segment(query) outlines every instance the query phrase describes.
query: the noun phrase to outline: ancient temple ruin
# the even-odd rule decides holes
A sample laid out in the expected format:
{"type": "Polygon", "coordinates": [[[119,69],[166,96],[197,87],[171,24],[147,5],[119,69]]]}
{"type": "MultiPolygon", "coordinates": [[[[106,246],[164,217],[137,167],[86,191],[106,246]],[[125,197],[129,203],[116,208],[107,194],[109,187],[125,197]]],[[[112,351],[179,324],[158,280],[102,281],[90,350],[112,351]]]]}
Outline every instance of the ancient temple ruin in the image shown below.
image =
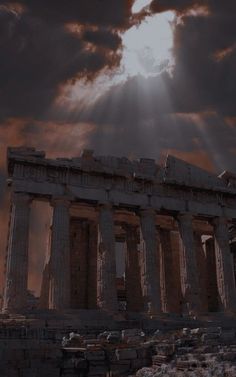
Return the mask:
{"type": "Polygon", "coordinates": [[[224,312],[233,312],[236,308],[236,297],[234,263],[230,245],[229,227],[233,225],[236,218],[236,176],[225,172],[218,177],[172,156],[167,157],[165,166],[161,166],[151,159],[130,160],[126,158],[118,158],[110,156],[94,156],[92,151],[87,150],[82,153],[81,157],[69,159],[47,159],[44,152],[29,148],[8,148],[8,180],[12,193],[6,267],[3,312],[20,312],[26,309],[28,269],[28,247],[30,206],[33,200],[49,201],[53,209],[52,224],[50,234],[50,255],[44,271],[40,302],[43,308],[64,311],[71,309],[98,309],[116,314],[121,295],[127,312],[138,312],[156,316],[160,313],[195,314],[219,311],[224,312]],[[117,242],[122,242],[125,246],[125,272],[123,293],[119,295],[116,274],[116,259],[115,255],[117,242]]]}

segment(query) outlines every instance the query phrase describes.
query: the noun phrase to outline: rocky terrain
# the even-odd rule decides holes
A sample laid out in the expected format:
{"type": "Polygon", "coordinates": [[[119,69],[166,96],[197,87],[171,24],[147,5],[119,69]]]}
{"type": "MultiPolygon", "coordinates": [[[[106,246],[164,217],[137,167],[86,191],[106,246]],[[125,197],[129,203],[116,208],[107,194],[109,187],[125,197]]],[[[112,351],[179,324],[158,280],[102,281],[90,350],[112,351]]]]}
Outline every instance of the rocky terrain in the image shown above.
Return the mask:
{"type": "Polygon", "coordinates": [[[124,376],[149,377],[236,377],[236,345],[235,328],[211,326],[212,327],[184,328],[176,330],[152,330],[135,328],[112,331],[80,331],[67,331],[56,328],[35,328],[14,325],[0,328],[0,359],[1,377],[120,377],[124,376]]]}
{"type": "Polygon", "coordinates": [[[70,334],[69,338],[63,340],[64,363],[63,376],[68,376],[72,371],[72,367],[75,373],[83,373],[87,376],[120,376],[131,375],[139,377],[175,377],[214,377],[236,377],[236,345],[235,330],[222,329],[221,327],[209,327],[207,328],[199,328],[193,329],[185,328],[179,331],[175,331],[163,333],[158,330],[151,334],[145,335],[143,331],[138,329],[134,329],[100,333],[96,339],[85,339],[77,334],[70,334]],[[144,368],[139,369],[142,365],[144,368]]]}

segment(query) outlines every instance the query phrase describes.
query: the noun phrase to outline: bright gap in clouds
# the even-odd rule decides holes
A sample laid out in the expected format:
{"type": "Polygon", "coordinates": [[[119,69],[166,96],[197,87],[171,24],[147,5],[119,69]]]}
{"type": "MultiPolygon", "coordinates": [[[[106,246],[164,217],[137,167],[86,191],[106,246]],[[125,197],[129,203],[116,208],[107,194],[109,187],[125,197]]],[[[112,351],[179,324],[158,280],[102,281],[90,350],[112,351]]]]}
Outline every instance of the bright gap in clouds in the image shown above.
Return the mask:
{"type": "MultiPolygon", "coordinates": [[[[137,26],[133,26],[121,35],[123,47],[123,51],[120,67],[114,71],[108,72],[105,69],[93,82],[88,83],[84,80],[79,80],[71,87],[65,88],[64,93],[60,100],[66,103],[71,110],[75,107],[79,110],[85,108],[93,103],[111,87],[126,81],[129,77],[140,76],[146,77],[155,76],[165,71],[171,72],[174,64],[173,51],[173,36],[176,16],[174,12],[168,11],[152,16],[146,16],[142,22],[137,26]]],[[[139,0],[133,5],[137,7],[133,11],[142,8],[151,2],[147,0],[139,0]]]]}
{"type": "Polygon", "coordinates": [[[132,13],[139,13],[142,9],[150,4],[152,0],[136,0],[132,8],[132,13]]]}
{"type": "Polygon", "coordinates": [[[175,17],[175,12],[165,12],[152,16],[147,16],[141,24],[137,26],[134,26],[124,33],[122,37],[123,43],[123,56],[121,64],[122,72],[125,77],[132,76],[141,75],[145,77],[154,76],[160,73],[164,70],[170,70],[174,63],[173,55],[172,51],[173,47],[173,24],[175,17]]]}

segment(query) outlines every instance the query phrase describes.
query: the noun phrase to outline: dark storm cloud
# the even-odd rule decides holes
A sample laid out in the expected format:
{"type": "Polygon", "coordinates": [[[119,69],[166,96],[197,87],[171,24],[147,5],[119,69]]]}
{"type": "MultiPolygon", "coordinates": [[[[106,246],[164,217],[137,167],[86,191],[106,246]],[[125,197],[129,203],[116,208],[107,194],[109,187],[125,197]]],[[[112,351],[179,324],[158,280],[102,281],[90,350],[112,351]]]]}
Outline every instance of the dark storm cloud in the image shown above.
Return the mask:
{"type": "Polygon", "coordinates": [[[113,33],[108,29],[102,27],[97,30],[93,30],[89,29],[84,31],[82,35],[83,40],[90,43],[95,44],[96,46],[109,48],[109,49],[113,50],[117,50],[121,45],[121,38],[115,33],[113,33]]]}
{"type": "Polygon", "coordinates": [[[18,2],[25,7],[20,12],[13,10],[9,1],[0,7],[0,119],[11,117],[31,117],[47,119],[47,112],[53,102],[57,97],[61,86],[70,80],[74,80],[79,77],[91,79],[99,73],[105,67],[110,68],[119,64],[120,58],[121,39],[118,34],[118,30],[127,27],[129,21],[131,1],[112,1],[114,14],[112,12],[111,1],[71,1],[68,7],[68,1],[22,1],[18,2]],[[81,33],[73,33],[67,26],[68,21],[78,23],[81,28],[81,33]]]}
{"type": "Polygon", "coordinates": [[[236,63],[236,31],[235,14],[228,12],[220,13],[221,6],[208,16],[204,17],[189,16],[183,17],[183,23],[178,25],[175,32],[175,50],[174,50],[176,62],[172,83],[173,88],[178,89],[178,94],[172,99],[178,111],[197,111],[200,109],[213,109],[224,114],[235,114],[235,109],[234,102],[236,95],[236,89],[234,84],[236,77],[235,65],[236,63]],[[217,59],[218,54],[221,58],[217,59]]]}
{"type": "Polygon", "coordinates": [[[36,16],[53,23],[61,23],[72,22],[102,26],[107,26],[119,29],[126,29],[130,21],[131,10],[134,0],[59,0],[20,0],[19,2],[25,5],[30,12],[36,16]]]}
{"type": "Polygon", "coordinates": [[[208,4],[208,1],[194,0],[153,0],[150,6],[151,11],[154,12],[158,12],[158,13],[170,10],[173,10],[178,12],[182,12],[195,6],[198,5],[208,4]]]}
{"type": "Polygon", "coordinates": [[[234,0],[229,0],[225,2],[218,0],[153,0],[151,4],[151,12],[156,13],[171,10],[175,11],[182,16],[181,21],[175,28],[175,37],[174,54],[176,62],[170,89],[172,93],[173,106],[179,111],[191,112],[208,109],[212,109],[220,112],[224,114],[235,114],[234,100],[236,95],[236,90],[234,84],[236,77],[235,65],[236,61],[236,4],[234,0]]]}
{"type": "MultiPolygon", "coordinates": [[[[236,93],[236,25],[235,18],[236,4],[232,1],[228,1],[226,5],[219,1],[158,1],[160,8],[155,11],[173,10],[181,12],[181,21],[175,26],[174,37],[174,48],[175,66],[171,77],[166,72],[154,78],[147,79],[140,77],[128,79],[125,83],[112,88],[91,107],[83,113],[82,120],[97,123],[97,130],[91,140],[91,145],[96,149],[103,150],[107,153],[126,154],[147,155],[157,158],[161,150],[176,150],[188,153],[195,152],[195,162],[198,163],[198,154],[205,150],[211,158],[216,169],[220,170],[225,169],[234,170],[236,133],[236,122],[232,120],[230,128],[226,117],[235,117],[236,113],[235,103],[236,93]],[[197,6],[208,6],[208,12],[197,10],[197,6]],[[185,11],[195,4],[195,13],[185,11]]],[[[151,8],[154,10],[154,1],[151,8]]]]}
{"type": "Polygon", "coordinates": [[[175,11],[179,13],[183,13],[188,10],[195,9],[198,7],[205,7],[205,9],[208,9],[213,12],[221,12],[222,14],[236,11],[235,10],[235,5],[233,0],[221,1],[223,0],[152,0],[150,7],[151,12],[158,13],[171,10],[175,11]]]}
{"type": "Polygon", "coordinates": [[[155,119],[158,115],[165,113],[193,113],[210,111],[217,112],[220,116],[235,115],[236,86],[234,85],[236,77],[236,30],[235,13],[231,9],[236,7],[232,1],[228,1],[225,7],[218,1],[200,1],[196,2],[186,1],[157,1],[160,6],[165,4],[165,10],[173,9],[178,10],[195,5],[208,5],[210,9],[210,14],[183,14],[181,21],[175,26],[174,37],[174,51],[175,65],[172,76],[164,73],[154,78],[147,79],[140,77],[129,79],[123,84],[112,87],[108,93],[98,99],[94,106],[90,107],[82,116],[83,120],[90,120],[97,124],[124,124],[133,122],[137,124],[149,118],[155,119]]]}

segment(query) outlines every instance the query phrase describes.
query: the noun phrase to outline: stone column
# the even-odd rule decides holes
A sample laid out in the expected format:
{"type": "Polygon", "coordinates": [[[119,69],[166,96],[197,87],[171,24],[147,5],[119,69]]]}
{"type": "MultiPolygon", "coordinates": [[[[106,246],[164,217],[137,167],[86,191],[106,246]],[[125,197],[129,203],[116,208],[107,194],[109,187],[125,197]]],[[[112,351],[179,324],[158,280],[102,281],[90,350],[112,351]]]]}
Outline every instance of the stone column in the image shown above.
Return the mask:
{"type": "Polygon", "coordinates": [[[172,300],[173,312],[175,313],[179,313],[179,315],[182,311],[182,301],[183,301],[181,285],[180,266],[180,245],[182,248],[182,242],[180,242],[180,236],[179,232],[175,231],[171,231],[170,236],[171,240],[172,256],[173,265],[172,266],[172,276],[174,288],[174,294],[172,294],[172,300]]]}
{"type": "Polygon", "coordinates": [[[48,237],[46,250],[46,254],[44,268],[42,278],[40,294],[39,301],[39,308],[42,309],[49,309],[49,301],[50,281],[50,265],[49,267],[50,262],[50,258],[51,238],[51,225],[48,230],[48,237]]]}
{"type": "Polygon", "coordinates": [[[219,303],[218,290],[217,282],[216,269],[216,257],[215,252],[214,239],[211,237],[205,241],[206,263],[207,269],[207,291],[208,307],[208,311],[211,312],[217,312],[218,310],[219,303]]]}
{"type": "Polygon", "coordinates": [[[88,272],[89,250],[89,224],[86,219],[72,218],[70,224],[70,272],[71,280],[70,284],[71,304],[71,309],[87,309],[88,305],[88,272]]]}
{"type": "Polygon", "coordinates": [[[200,294],[197,268],[196,253],[195,246],[192,223],[192,216],[189,214],[180,214],[178,218],[179,229],[180,233],[182,246],[180,252],[181,286],[183,298],[183,311],[187,314],[195,314],[199,312],[201,307],[199,294],[200,294]]]}
{"type": "Polygon", "coordinates": [[[207,264],[206,255],[204,251],[201,234],[195,232],[194,235],[195,247],[196,253],[197,267],[199,284],[200,294],[201,307],[202,311],[207,312],[208,310],[207,286],[207,264]]]}
{"type": "Polygon", "coordinates": [[[166,229],[160,229],[160,274],[161,288],[162,308],[163,312],[169,313],[174,312],[174,308],[173,301],[175,297],[176,286],[175,285],[173,269],[173,262],[172,249],[170,231],[166,229]]]}
{"type": "Polygon", "coordinates": [[[49,305],[49,295],[50,283],[50,279],[49,264],[47,263],[44,268],[43,272],[41,288],[39,302],[39,308],[42,309],[48,309],[49,305]]]}
{"type": "Polygon", "coordinates": [[[52,200],[53,212],[52,230],[51,239],[50,271],[50,289],[49,308],[51,309],[62,310],[70,308],[70,234],[69,236],[70,221],[69,208],[70,204],[69,200],[62,198],[57,198],[52,200]]]}
{"type": "Polygon", "coordinates": [[[236,294],[234,274],[233,269],[232,260],[230,252],[229,237],[229,232],[228,228],[227,219],[222,217],[218,217],[213,221],[214,229],[215,244],[216,262],[217,282],[221,308],[225,311],[236,311],[236,294]]]}
{"type": "Polygon", "coordinates": [[[142,278],[143,290],[144,310],[151,314],[156,314],[161,312],[160,280],[160,257],[158,247],[157,233],[156,229],[155,220],[156,214],[152,209],[148,209],[140,211],[140,217],[141,229],[143,241],[143,265],[142,278]]]}
{"type": "Polygon", "coordinates": [[[96,309],[97,307],[97,272],[98,246],[97,248],[98,242],[98,226],[96,222],[90,221],[89,224],[89,234],[88,247],[89,251],[88,258],[88,309],[96,309]]]}
{"type": "Polygon", "coordinates": [[[137,228],[138,227],[127,224],[123,226],[126,232],[126,254],[125,277],[126,295],[127,307],[127,311],[141,311],[143,306],[142,299],[141,276],[140,266],[139,261],[139,255],[138,246],[139,240],[137,232],[137,228]]]}
{"type": "Polygon", "coordinates": [[[28,247],[29,229],[30,207],[30,198],[28,195],[19,193],[14,193],[12,199],[12,205],[9,235],[7,253],[7,263],[3,310],[9,312],[16,312],[26,308],[27,302],[28,263],[28,247]]]}
{"type": "Polygon", "coordinates": [[[118,307],[117,293],[116,280],[116,270],[115,247],[115,239],[114,228],[113,213],[111,205],[107,204],[105,205],[101,205],[99,213],[99,239],[98,262],[98,279],[97,294],[98,306],[102,309],[108,311],[113,312],[117,311],[118,307]]]}

